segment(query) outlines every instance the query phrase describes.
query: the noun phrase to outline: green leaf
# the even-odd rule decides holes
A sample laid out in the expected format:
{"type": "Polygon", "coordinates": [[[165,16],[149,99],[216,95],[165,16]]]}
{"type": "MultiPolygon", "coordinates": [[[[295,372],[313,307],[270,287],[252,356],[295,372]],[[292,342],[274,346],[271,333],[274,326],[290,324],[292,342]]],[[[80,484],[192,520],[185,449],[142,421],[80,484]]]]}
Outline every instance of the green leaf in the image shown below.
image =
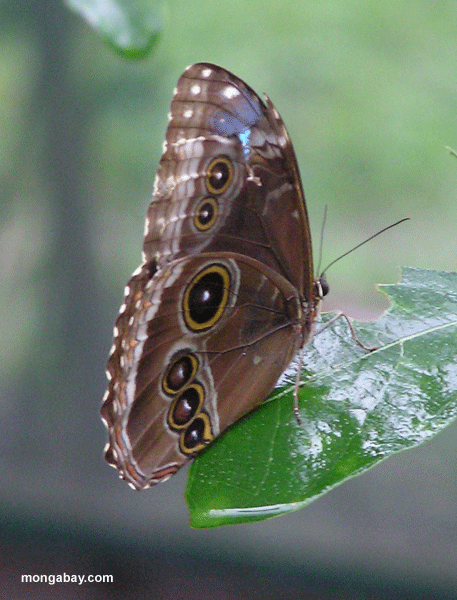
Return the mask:
{"type": "MultiPolygon", "coordinates": [[[[298,425],[292,409],[292,395],[295,373],[291,368],[265,403],[234,425],[196,459],[191,468],[186,495],[193,527],[207,527],[261,520],[302,508],[322,494],[349,478],[362,473],[393,453],[413,447],[429,439],[457,417],[457,274],[404,268],[401,284],[380,286],[392,301],[392,308],[374,323],[356,323],[357,335],[364,343],[380,347],[372,353],[365,352],[354,343],[344,319],[340,319],[315,337],[305,352],[305,366],[299,398],[302,426],[298,425]]],[[[324,323],[332,315],[324,315],[324,323]]]]}
{"type": "Polygon", "coordinates": [[[159,40],[162,26],[159,16],[159,3],[148,0],[66,0],[66,4],[73,10],[81,15],[98,33],[102,38],[115,52],[128,59],[140,60],[146,58],[159,40]]]}

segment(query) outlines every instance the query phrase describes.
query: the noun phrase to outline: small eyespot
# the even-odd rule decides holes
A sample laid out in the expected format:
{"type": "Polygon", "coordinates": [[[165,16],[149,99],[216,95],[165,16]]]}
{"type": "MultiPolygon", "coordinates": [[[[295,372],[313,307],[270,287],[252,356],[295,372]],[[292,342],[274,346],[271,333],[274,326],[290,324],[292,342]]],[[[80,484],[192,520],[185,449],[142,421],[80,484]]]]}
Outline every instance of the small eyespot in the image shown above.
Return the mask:
{"type": "Polygon", "coordinates": [[[194,219],[194,226],[200,231],[207,231],[213,226],[217,219],[219,211],[217,200],[212,197],[206,197],[200,201],[196,208],[194,219]]]}
{"type": "Polygon", "coordinates": [[[187,455],[193,455],[204,449],[207,444],[211,442],[213,438],[210,421],[208,415],[204,413],[200,413],[191,423],[187,429],[181,434],[180,441],[180,448],[183,453],[187,455]]]}
{"type": "Polygon", "coordinates": [[[168,423],[173,430],[181,430],[187,427],[201,409],[204,401],[204,390],[201,384],[195,383],[185,389],[180,395],[175,398],[170,407],[168,415],[168,423]]]}
{"type": "Polygon", "coordinates": [[[162,387],[164,392],[169,395],[173,395],[177,393],[190,383],[190,382],[196,375],[198,368],[198,359],[193,353],[187,353],[176,358],[169,364],[162,381],[162,387]]]}
{"type": "Polygon", "coordinates": [[[206,179],[206,186],[209,192],[217,196],[222,194],[225,192],[232,182],[234,177],[234,171],[232,162],[226,157],[221,156],[214,159],[210,164],[207,170],[206,179]]]}

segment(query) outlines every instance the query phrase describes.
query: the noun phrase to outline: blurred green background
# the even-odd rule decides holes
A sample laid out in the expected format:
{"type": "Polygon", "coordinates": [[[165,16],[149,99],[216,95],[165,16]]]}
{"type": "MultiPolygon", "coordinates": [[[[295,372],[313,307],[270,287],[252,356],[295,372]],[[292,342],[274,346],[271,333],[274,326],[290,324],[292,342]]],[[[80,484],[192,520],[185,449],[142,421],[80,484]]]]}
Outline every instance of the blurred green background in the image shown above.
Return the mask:
{"type": "Polygon", "coordinates": [[[144,219],[161,150],[172,89],[185,66],[198,61],[215,62],[236,73],[259,93],[266,92],[280,111],[294,143],[308,204],[316,251],[325,203],[329,206],[324,247],[324,265],[377,230],[407,215],[412,220],[380,237],[333,267],[328,274],[331,292],[326,306],[363,319],[375,318],[389,305],[373,286],[377,282],[396,282],[399,264],[431,269],[456,270],[457,162],[444,147],[457,145],[457,4],[451,1],[363,2],[187,2],[172,0],[162,7],[163,36],[151,58],[140,62],[125,61],[109,49],[85,22],[63,5],[22,0],[0,7],[0,173],[2,193],[0,235],[0,399],[1,549],[0,574],[10,598],[145,598],[298,598],[457,598],[457,461],[454,426],[421,448],[397,456],[335,490],[305,510],[265,523],[206,531],[189,530],[184,500],[185,470],[164,485],[137,495],[100,458],[106,435],[97,414],[105,386],[104,368],[124,284],[139,263],[144,219]],[[32,586],[19,583],[20,573],[114,573],[115,584],[102,586],[32,586]]]}

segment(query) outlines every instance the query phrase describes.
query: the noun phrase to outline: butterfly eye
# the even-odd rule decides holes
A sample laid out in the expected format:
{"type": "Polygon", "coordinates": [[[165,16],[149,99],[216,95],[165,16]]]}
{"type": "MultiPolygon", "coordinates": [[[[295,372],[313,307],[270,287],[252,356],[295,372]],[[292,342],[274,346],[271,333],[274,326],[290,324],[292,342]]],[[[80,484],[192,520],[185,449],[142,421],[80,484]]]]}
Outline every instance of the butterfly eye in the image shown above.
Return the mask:
{"type": "Polygon", "coordinates": [[[225,192],[233,180],[234,174],[232,162],[227,157],[218,157],[211,162],[207,170],[206,179],[206,187],[211,194],[219,195],[225,192]]]}
{"type": "Polygon", "coordinates": [[[329,292],[330,288],[325,276],[325,274],[322,274],[317,282],[316,281],[317,286],[316,295],[320,297],[325,297],[329,292]]]}

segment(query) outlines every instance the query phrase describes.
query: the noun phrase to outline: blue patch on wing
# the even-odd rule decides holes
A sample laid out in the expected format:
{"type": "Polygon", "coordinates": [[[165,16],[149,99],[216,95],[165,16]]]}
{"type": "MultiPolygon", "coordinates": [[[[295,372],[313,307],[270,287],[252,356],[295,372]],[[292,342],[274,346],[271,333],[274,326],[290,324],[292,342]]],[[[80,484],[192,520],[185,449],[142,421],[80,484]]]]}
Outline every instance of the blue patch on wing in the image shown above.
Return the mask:
{"type": "Polygon", "coordinates": [[[262,108],[257,99],[250,96],[244,91],[238,88],[240,94],[233,96],[229,103],[230,111],[223,108],[214,114],[212,122],[213,128],[216,133],[228,137],[237,136],[242,145],[245,156],[249,156],[251,149],[251,129],[260,119],[262,115],[262,108]]]}
{"type": "Polygon", "coordinates": [[[220,110],[213,118],[213,126],[215,131],[219,134],[227,137],[231,137],[237,135],[245,130],[247,125],[251,125],[243,121],[238,118],[229,112],[224,110],[220,110]]]}
{"type": "Polygon", "coordinates": [[[251,149],[250,143],[251,137],[251,131],[250,127],[256,123],[260,119],[256,114],[252,112],[249,119],[241,120],[227,111],[221,109],[213,118],[213,127],[216,133],[228,137],[237,136],[242,144],[245,156],[249,156],[251,149]]]}
{"type": "Polygon", "coordinates": [[[250,146],[251,135],[251,131],[252,130],[248,129],[238,134],[238,138],[239,138],[243,147],[243,150],[246,157],[249,155],[251,149],[250,146]]]}

